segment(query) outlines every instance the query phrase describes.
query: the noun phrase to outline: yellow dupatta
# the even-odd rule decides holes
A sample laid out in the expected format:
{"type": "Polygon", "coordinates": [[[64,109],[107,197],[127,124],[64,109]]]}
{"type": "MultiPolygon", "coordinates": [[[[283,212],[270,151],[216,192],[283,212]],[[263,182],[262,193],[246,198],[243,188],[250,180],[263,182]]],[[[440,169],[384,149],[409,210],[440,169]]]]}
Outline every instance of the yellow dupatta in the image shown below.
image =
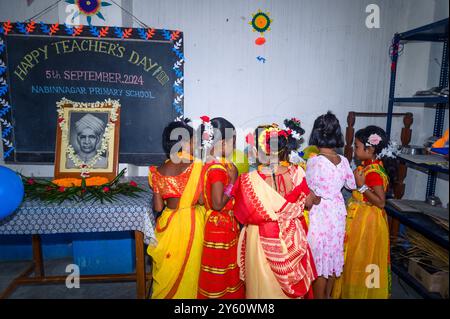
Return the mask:
{"type": "Polygon", "coordinates": [[[203,239],[205,208],[196,204],[200,193],[199,185],[202,168],[202,162],[195,160],[193,164],[193,168],[181,198],[177,209],[166,208],[157,221],[155,233],[157,241],[157,246],[148,246],[147,253],[153,258],[153,289],[152,298],[159,299],[163,298],[168,299],[176,298],[193,299],[197,298],[198,280],[200,269],[203,239]]]}
{"type": "MultiPolygon", "coordinates": [[[[353,196],[349,201],[347,208],[346,234],[344,244],[344,269],[342,275],[335,282],[332,294],[332,299],[384,299],[389,298],[391,283],[389,230],[387,218],[385,211],[368,202],[363,202],[363,195],[354,190],[353,196]]],[[[367,176],[370,172],[375,172],[379,174],[383,181],[384,190],[387,191],[388,187],[388,177],[382,165],[375,164],[364,167],[364,174],[367,176]]]]}

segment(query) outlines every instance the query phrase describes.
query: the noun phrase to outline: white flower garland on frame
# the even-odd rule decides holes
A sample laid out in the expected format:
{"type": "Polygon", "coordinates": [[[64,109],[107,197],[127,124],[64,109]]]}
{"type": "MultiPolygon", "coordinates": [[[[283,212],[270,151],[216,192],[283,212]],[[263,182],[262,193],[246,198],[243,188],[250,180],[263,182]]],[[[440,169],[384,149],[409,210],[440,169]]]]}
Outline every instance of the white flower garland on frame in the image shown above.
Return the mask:
{"type": "Polygon", "coordinates": [[[58,122],[62,133],[61,137],[64,145],[67,145],[67,157],[72,160],[75,166],[81,170],[81,177],[88,177],[91,170],[104,152],[108,150],[109,143],[112,133],[114,133],[115,123],[118,117],[118,111],[120,107],[119,100],[115,100],[107,99],[102,102],[97,101],[92,103],[80,102],[76,102],[63,98],[55,104],[57,104],[58,122]],[[95,156],[87,163],[82,161],[75,152],[73,147],[68,140],[68,128],[67,121],[64,116],[64,106],[69,104],[73,106],[71,107],[79,109],[83,108],[87,109],[92,108],[102,108],[111,107],[112,111],[110,114],[108,122],[101,140],[101,144],[97,151],[95,156]]]}

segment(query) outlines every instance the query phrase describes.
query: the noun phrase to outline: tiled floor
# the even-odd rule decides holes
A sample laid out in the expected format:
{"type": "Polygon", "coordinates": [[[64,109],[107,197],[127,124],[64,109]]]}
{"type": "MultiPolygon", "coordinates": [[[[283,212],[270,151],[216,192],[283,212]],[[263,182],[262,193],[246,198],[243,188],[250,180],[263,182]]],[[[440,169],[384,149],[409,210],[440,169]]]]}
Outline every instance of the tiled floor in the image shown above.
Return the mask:
{"type": "MultiPolygon", "coordinates": [[[[80,288],[75,288],[69,289],[63,284],[21,286],[12,293],[9,298],[16,299],[30,298],[37,299],[107,299],[111,298],[116,299],[133,299],[136,295],[136,286],[134,282],[120,283],[86,283],[80,282],[80,288]]],[[[0,291],[2,291],[8,286],[12,279],[16,277],[28,267],[29,262],[0,262],[0,291]]],[[[411,288],[394,274],[392,282],[392,299],[421,299],[421,297],[411,288]]],[[[71,263],[71,259],[60,259],[58,260],[50,260],[45,263],[45,270],[47,275],[58,275],[65,274],[65,269],[67,265],[71,263]]]]}
{"type": "MultiPolygon", "coordinates": [[[[65,284],[28,285],[18,287],[8,298],[15,299],[29,298],[36,299],[132,299],[136,297],[136,286],[135,282],[103,283],[86,283],[80,282],[80,288],[67,288],[65,284]]],[[[29,266],[29,262],[0,262],[0,291],[3,291],[9,284],[9,283],[29,266]]],[[[72,263],[72,259],[59,259],[45,262],[45,275],[69,275],[65,271],[67,265],[72,263]]]]}

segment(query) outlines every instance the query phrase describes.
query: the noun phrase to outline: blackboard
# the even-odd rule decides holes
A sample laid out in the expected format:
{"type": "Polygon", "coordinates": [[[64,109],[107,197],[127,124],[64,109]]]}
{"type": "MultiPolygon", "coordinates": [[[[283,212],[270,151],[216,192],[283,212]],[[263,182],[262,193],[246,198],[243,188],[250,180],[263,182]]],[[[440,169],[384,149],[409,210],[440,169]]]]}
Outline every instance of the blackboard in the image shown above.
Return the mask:
{"type": "Polygon", "coordinates": [[[36,25],[32,32],[20,32],[26,30],[27,24],[22,24],[22,28],[12,23],[12,29],[8,31],[3,23],[0,32],[3,49],[0,53],[0,68],[2,61],[7,70],[0,74],[0,85],[7,86],[7,92],[0,96],[0,113],[6,105],[11,107],[2,113],[2,130],[7,133],[3,140],[6,163],[31,162],[54,162],[57,116],[55,103],[64,97],[77,102],[89,102],[102,101],[109,98],[119,100],[121,105],[121,117],[119,162],[143,165],[158,163],[164,158],[161,142],[161,134],[165,125],[183,112],[183,72],[182,33],[178,31],[147,29],[133,29],[86,27],[79,29],[58,25],[58,30],[50,35],[44,33],[56,25],[36,25]]]}

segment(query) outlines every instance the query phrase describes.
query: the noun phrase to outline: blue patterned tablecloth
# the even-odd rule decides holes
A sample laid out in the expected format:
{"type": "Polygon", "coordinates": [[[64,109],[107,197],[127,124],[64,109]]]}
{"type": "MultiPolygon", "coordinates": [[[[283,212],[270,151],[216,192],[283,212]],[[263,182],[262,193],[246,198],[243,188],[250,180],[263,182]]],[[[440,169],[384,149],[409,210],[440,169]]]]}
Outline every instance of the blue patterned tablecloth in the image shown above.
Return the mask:
{"type": "Polygon", "coordinates": [[[16,212],[0,221],[0,235],[45,234],[103,232],[140,230],[144,235],[145,244],[156,243],[154,231],[155,225],[155,218],[152,211],[152,193],[148,185],[147,177],[137,177],[132,179],[137,182],[140,187],[146,190],[146,192],[138,193],[139,197],[135,198],[119,195],[113,203],[102,203],[93,201],[84,201],[80,202],[66,201],[61,204],[46,203],[39,200],[25,200],[16,212]]]}

